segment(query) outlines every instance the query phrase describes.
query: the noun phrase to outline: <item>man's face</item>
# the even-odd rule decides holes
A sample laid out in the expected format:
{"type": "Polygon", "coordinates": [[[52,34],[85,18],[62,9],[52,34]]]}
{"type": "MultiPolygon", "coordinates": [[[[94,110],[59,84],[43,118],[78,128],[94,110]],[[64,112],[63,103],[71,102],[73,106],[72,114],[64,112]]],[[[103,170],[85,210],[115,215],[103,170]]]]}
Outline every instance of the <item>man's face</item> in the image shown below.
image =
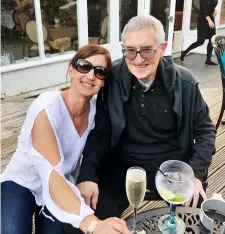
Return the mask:
{"type": "Polygon", "coordinates": [[[168,43],[164,42],[163,44],[159,45],[156,40],[156,33],[154,28],[145,28],[138,31],[126,33],[124,43],[122,45],[126,50],[127,55],[125,59],[128,67],[131,73],[138,79],[145,81],[151,80],[155,77],[157,69],[160,59],[164,54],[168,43]],[[137,52],[137,56],[134,58],[129,58],[128,53],[135,53],[135,51],[141,51],[141,54],[137,52]]]}

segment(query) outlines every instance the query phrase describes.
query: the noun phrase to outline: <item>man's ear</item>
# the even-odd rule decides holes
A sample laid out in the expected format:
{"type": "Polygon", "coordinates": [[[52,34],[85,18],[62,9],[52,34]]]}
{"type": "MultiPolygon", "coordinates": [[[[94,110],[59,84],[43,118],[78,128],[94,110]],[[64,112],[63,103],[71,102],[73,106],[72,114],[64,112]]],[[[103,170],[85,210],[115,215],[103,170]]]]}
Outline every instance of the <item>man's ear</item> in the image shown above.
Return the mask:
{"type": "Polygon", "coordinates": [[[166,42],[162,43],[161,50],[161,55],[162,57],[165,53],[166,49],[168,45],[168,42],[164,41],[166,42]]]}

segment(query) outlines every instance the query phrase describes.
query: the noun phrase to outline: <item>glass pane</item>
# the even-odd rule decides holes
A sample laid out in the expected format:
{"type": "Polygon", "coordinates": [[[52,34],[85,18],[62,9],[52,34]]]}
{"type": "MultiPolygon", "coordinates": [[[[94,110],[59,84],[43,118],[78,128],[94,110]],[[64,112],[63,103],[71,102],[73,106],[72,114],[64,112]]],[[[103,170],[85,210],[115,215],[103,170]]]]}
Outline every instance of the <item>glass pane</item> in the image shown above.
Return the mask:
{"type": "Polygon", "coordinates": [[[200,10],[200,0],[193,0],[192,2],[192,6],[191,17],[190,30],[194,30],[197,29],[197,23],[198,17],[200,10]]]}
{"type": "Polygon", "coordinates": [[[120,0],[120,36],[122,32],[124,27],[129,20],[133,17],[137,15],[137,7],[138,3],[137,0],[120,0]]]}
{"type": "Polygon", "coordinates": [[[89,0],[87,1],[88,13],[88,27],[89,43],[106,44],[108,41],[108,19],[107,4],[107,0],[89,0]]]}
{"type": "MultiPolygon", "coordinates": [[[[39,56],[38,48],[37,41],[35,43],[31,42],[29,35],[27,33],[28,21],[35,21],[35,12],[34,7],[33,0],[13,1],[7,0],[3,0],[5,1],[1,1],[1,56],[1,61],[2,67],[14,63],[18,63],[26,61],[31,59],[31,57],[35,57],[39,56]]],[[[33,35],[37,34],[36,27],[32,33],[33,35]]]]}
{"type": "Polygon", "coordinates": [[[173,40],[172,49],[172,53],[177,53],[181,51],[182,39],[182,26],[183,14],[183,10],[184,0],[176,0],[175,15],[174,27],[173,40]]]}
{"type": "Polygon", "coordinates": [[[221,12],[220,17],[219,24],[221,25],[225,24],[225,0],[222,0],[221,12]]]}
{"type": "Polygon", "coordinates": [[[46,56],[51,56],[51,54],[63,54],[67,52],[67,51],[76,50],[78,46],[77,22],[77,10],[76,1],[66,0],[41,0],[41,14],[43,26],[43,33],[45,44],[45,48],[46,56]]]}
{"type": "Polygon", "coordinates": [[[159,20],[160,20],[163,25],[165,32],[166,36],[166,40],[168,40],[168,35],[169,23],[168,19],[170,8],[170,0],[152,0],[150,6],[151,6],[150,13],[151,15],[155,17],[159,20]]]}

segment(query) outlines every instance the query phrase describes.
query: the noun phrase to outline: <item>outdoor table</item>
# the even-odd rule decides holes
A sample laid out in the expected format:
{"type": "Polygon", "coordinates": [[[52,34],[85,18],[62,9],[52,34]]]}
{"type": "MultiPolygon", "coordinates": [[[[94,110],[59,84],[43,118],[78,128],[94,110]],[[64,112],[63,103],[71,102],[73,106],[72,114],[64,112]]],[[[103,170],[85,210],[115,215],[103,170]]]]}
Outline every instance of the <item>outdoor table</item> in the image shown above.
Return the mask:
{"type": "MultiPolygon", "coordinates": [[[[203,234],[210,233],[210,231],[205,228],[201,223],[199,213],[200,215],[200,209],[196,208],[186,207],[177,207],[176,210],[176,215],[183,220],[186,226],[186,230],[185,234],[203,234]]],[[[156,208],[158,209],[153,209],[148,211],[142,212],[137,215],[137,229],[142,229],[146,231],[146,234],[159,234],[161,233],[158,228],[158,220],[162,215],[169,214],[170,210],[169,208],[156,208]]],[[[128,227],[132,226],[133,222],[133,217],[130,217],[126,220],[128,227]]],[[[215,234],[219,233],[220,228],[221,227],[217,226],[214,233],[215,234]]]]}
{"type": "Polygon", "coordinates": [[[71,26],[55,25],[47,25],[47,29],[49,33],[49,36],[50,40],[56,40],[60,38],[68,37],[72,39],[75,38],[77,38],[77,27],[75,26],[71,26]]]}

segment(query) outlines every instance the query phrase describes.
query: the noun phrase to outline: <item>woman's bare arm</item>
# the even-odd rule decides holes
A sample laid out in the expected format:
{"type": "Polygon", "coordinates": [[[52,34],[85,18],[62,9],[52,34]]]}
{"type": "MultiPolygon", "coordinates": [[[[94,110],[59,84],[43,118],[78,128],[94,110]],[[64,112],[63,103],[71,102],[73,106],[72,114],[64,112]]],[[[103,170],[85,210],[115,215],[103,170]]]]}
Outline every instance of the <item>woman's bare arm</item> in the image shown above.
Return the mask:
{"type": "MultiPolygon", "coordinates": [[[[33,146],[42,156],[46,158],[53,167],[57,165],[60,161],[60,156],[55,135],[47,116],[46,112],[42,111],[37,117],[32,130],[32,136],[33,146]]],[[[55,170],[52,170],[49,180],[49,190],[52,200],[63,210],[67,212],[79,215],[80,213],[80,200],[76,196],[69,185],[67,183],[55,170]]]]}

